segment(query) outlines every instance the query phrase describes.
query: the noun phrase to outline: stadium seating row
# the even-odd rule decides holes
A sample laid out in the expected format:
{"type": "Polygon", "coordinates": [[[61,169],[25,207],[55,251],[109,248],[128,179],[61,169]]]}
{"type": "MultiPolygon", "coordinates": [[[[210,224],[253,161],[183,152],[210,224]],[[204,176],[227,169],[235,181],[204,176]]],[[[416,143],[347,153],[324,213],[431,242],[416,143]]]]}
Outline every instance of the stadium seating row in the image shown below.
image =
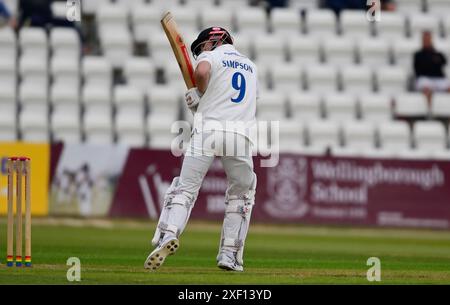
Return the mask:
{"type": "Polygon", "coordinates": [[[331,147],[331,154],[341,156],[375,157],[382,158],[418,158],[449,159],[448,138],[445,126],[441,123],[436,121],[420,121],[415,123],[412,129],[405,121],[396,121],[377,124],[361,121],[348,121],[341,123],[323,120],[309,122],[303,124],[295,120],[281,121],[279,126],[280,134],[279,147],[282,152],[301,152],[312,154],[322,154],[331,147]]]}
{"type": "MultiPolygon", "coordinates": [[[[353,37],[363,37],[376,35],[391,40],[402,37],[416,37],[423,29],[432,30],[436,35],[444,36],[449,34],[450,26],[450,21],[445,17],[440,18],[433,14],[419,13],[382,12],[382,22],[369,22],[364,11],[352,10],[344,10],[338,18],[333,11],[325,9],[308,10],[304,17],[296,10],[289,8],[274,8],[268,16],[262,7],[233,7],[225,9],[219,7],[207,6],[200,10],[195,7],[178,6],[170,8],[177,18],[177,22],[183,34],[196,33],[203,28],[215,25],[220,25],[229,29],[234,33],[251,35],[272,33],[287,37],[304,33],[316,35],[329,35],[341,34],[353,37]]],[[[159,21],[163,13],[167,10],[167,6],[145,5],[137,5],[127,9],[122,5],[109,5],[100,6],[96,14],[96,19],[100,32],[107,28],[116,28],[127,29],[131,26],[135,35],[135,40],[139,42],[145,42],[149,33],[160,32],[159,21]]]]}
{"type": "MultiPolygon", "coordinates": [[[[116,85],[112,93],[108,86],[92,83],[84,86],[81,96],[76,88],[58,85],[52,86],[49,97],[45,88],[38,84],[29,82],[21,85],[19,92],[20,107],[17,107],[15,93],[8,86],[2,87],[0,98],[2,110],[3,126],[13,130],[9,137],[16,137],[16,127],[24,134],[23,138],[28,140],[39,139],[27,135],[27,126],[32,125],[31,131],[36,131],[35,125],[48,127],[49,113],[52,120],[66,124],[77,121],[77,127],[82,121],[88,131],[91,123],[95,125],[99,122],[112,122],[114,117],[119,125],[122,120],[133,122],[133,118],[143,118],[148,114],[164,120],[170,122],[183,117],[191,120],[189,113],[181,103],[183,91],[171,86],[154,86],[149,88],[146,97],[142,91],[135,87],[127,85],[116,85]],[[19,126],[15,125],[16,120],[20,122],[19,126]]],[[[331,122],[338,122],[360,120],[367,123],[390,122],[394,117],[415,118],[426,118],[430,116],[437,118],[448,118],[450,114],[449,94],[435,94],[430,110],[424,96],[420,94],[402,94],[395,97],[394,101],[387,95],[371,95],[331,94],[307,93],[278,91],[261,92],[257,115],[259,119],[276,120],[283,118],[292,118],[299,122],[303,122],[326,119],[331,122]]],[[[44,133],[44,139],[48,138],[44,133]]]]}
{"type": "MultiPolygon", "coordinates": [[[[235,39],[237,47],[243,53],[259,62],[293,62],[302,65],[306,63],[327,63],[335,65],[343,65],[361,63],[365,65],[375,66],[393,64],[399,65],[411,72],[413,53],[420,48],[420,40],[416,38],[412,39],[398,39],[391,44],[387,40],[379,38],[372,38],[356,39],[349,37],[334,36],[330,37],[303,35],[293,39],[288,39],[275,35],[258,35],[254,36],[236,35],[235,39]]],[[[26,63],[32,64],[32,60],[39,61],[41,65],[45,64],[50,53],[53,57],[68,58],[65,60],[77,60],[80,56],[80,41],[75,30],[67,28],[56,28],[51,29],[48,40],[44,30],[39,28],[26,28],[20,31],[18,40],[9,28],[0,29],[0,53],[3,58],[15,58],[19,48],[21,57],[26,59],[26,63]]],[[[106,31],[102,38],[103,52],[115,68],[122,68],[127,58],[133,56],[134,52],[128,30],[118,30],[106,31]]],[[[162,32],[148,36],[148,51],[151,58],[159,67],[173,57],[166,38],[162,32]]],[[[450,56],[450,39],[437,39],[435,43],[438,50],[450,56]]],[[[185,39],[189,44],[195,38],[191,35],[185,39]]]]}
{"type": "MultiPolygon", "coordinates": [[[[449,159],[448,138],[446,127],[439,121],[419,121],[414,124],[412,131],[405,121],[390,121],[379,123],[347,120],[343,122],[328,120],[319,120],[301,121],[292,119],[279,121],[280,138],[278,144],[281,152],[299,152],[318,155],[325,154],[327,149],[331,148],[332,154],[342,156],[383,157],[390,158],[400,157],[449,159]]],[[[64,112],[55,111],[49,122],[46,118],[40,120],[29,113],[23,113],[20,121],[23,140],[34,141],[42,141],[50,138],[54,141],[62,140],[68,143],[78,143],[84,138],[85,142],[97,144],[106,143],[115,143],[142,147],[146,145],[157,148],[168,147],[175,135],[169,132],[173,121],[161,115],[150,114],[146,117],[121,104],[126,111],[118,113],[114,121],[107,112],[98,110],[87,112],[82,121],[77,117],[64,112]]],[[[16,120],[6,117],[2,112],[0,123],[0,137],[5,135],[9,136],[16,132],[11,126],[16,120]]]]}
{"type": "MultiPolygon", "coordinates": [[[[355,88],[359,86],[351,86],[352,80],[359,80],[362,90],[372,91],[378,87],[384,92],[383,84],[399,85],[397,92],[407,90],[407,81],[412,69],[412,53],[420,47],[419,41],[401,40],[393,44],[393,51],[396,65],[392,67],[387,66],[391,61],[390,49],[384,40],[375,40],[359,41],[359,48],[355,49],[349,41],[341,38],[325,40],[322,46],[313,37],[304,37],[289,43],[291,59],[298,67],[285,62],[285,55],[282,42],[273,37],[262,37],[256,40],[252,50],[248,41],[242,37],[237,37],[237,48],[251,54],[253,49],[259,52],[255,57],[260,69],[262,87],[276,88],[284,83],[282,79],[287,80],[287,86],[295,89],[304,87],[311,88],[324,85],[323,77],[327,78],[331,90],[355,88]],[[321,58],[326,58],[327,65],[319,65],[321,58]],[[354,65],[356,57],[364,65],[354,65]],[[272,80],[280,80],[278,83],[272,80]],[[268,61],[271,65],[267,66],[268,61]],[[394,84],[393,79],[397,80],[394,84]]],[[[30,79],[45,84],[49,84],[49,74],[53,77],[54,82],[60,79],[79,87],[81,74],[85,79],[94,74],[96,81],[104,77],[104,83],[111,83],[113,65],[120,62],[113,58],[120,57],[125,77],[144,88],[155,81],[154,70],[159,67],[165,70],[168,82],[173,79],[178,83],[179,74],[177,66],[165,37],[152,38],[152,57],[132,57],[132,52],[128,49],[121,51],[112,47],[110,52],[114,55],[107,60],[102,57],[87,56],[82,58],[81,70],[79,60],[80,42],[74,30],[55,28],[50,33],[50,46],[47,45],[45,33],[42,29],[28,28],[21,31],[19,37],[21,54],[17,71],[15,61],[8,60],[15,57],[17,52],[14,33],[6,29],[0,30],[0,54],[5,56],[0,57],[0,80],[9,80],[14,84],[17,80],[17,72],[22,80],[30,79]],[[49,53],[53,54],[48,65],[47,58],[49,53]]],[[[450,41],[445,41],[449,46],[443,49],[450,51],[450,41]]]]}

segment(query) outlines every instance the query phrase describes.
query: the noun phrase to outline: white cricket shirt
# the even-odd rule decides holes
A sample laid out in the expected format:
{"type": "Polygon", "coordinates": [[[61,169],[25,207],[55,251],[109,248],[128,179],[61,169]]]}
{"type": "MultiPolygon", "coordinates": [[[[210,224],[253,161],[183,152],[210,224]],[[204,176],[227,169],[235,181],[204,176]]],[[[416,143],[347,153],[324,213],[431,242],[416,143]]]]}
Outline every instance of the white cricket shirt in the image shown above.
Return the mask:
{"type": "MultiPolygon", "coordinates": [[[[202,121],[194,119],[194,128],[201,130],[210,130],[206,126],[211,126],[210,122],[216,122],[214,129],[219,131],[218,125],[222,126],[224,131],[244,133],[228,126],[233,125],[229,122],[239,122],[251,126],[255,125],[256,121],[257,81],[257,69],[255,64],[247,57],[238,52],[233,45],[227,44],[218,47],[212,51],[205,51],[200,54],[197,59],[197,64],[203,61],[208,61],[211,65],[210,79],[206,90],[199,103],[196,115],[201,114],[202,121]],[[203,127],[199,126],[200,121],[203,127]]],[[[249,136],[247,132],[244,135],[249,136]]]]}

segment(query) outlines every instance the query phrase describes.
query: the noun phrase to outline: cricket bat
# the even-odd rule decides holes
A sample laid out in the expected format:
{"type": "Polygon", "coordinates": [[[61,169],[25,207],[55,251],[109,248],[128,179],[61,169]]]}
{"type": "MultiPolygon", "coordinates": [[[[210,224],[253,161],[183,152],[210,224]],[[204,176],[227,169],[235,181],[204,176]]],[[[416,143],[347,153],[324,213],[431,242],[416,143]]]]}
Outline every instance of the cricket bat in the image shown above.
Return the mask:
{"type": "Polygon", "coordinates": [[[172,14],[168,11],[163,17],[161,21],[162,26],[164,30],[169,41],[183,76],[186,85],[188,89],[195,87],[194,71],[187,48],[177,26],[172,14]]]}

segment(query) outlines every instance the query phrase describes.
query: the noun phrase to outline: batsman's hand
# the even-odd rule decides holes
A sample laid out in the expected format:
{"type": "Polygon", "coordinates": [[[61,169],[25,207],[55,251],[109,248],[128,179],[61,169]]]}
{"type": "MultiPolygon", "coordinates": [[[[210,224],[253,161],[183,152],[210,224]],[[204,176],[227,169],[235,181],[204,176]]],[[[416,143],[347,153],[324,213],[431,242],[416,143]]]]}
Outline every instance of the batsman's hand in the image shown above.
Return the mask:
{"type": "Polygon", "coordinates": [[[195,109],[199,103],[202,95],[201,94],[199,90],[195,87],[186,91],[185,96],[185,101],[189,109],[195,109]]]}

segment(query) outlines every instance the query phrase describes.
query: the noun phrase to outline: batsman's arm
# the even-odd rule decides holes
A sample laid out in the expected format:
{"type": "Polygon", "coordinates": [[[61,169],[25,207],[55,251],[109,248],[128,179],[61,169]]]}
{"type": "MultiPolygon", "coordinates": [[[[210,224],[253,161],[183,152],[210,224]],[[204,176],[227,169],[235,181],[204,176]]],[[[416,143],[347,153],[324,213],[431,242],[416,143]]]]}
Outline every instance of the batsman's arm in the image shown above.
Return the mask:
{"type": "Polygon", "coordinates": [[[207,61],[203,61],[199,62],[196,68],[194,73],[195,81],[197,88],[200,92],[202,94],[204,94],[207,88],[209,82],[211,69],[211,64],[207,61]]]}

